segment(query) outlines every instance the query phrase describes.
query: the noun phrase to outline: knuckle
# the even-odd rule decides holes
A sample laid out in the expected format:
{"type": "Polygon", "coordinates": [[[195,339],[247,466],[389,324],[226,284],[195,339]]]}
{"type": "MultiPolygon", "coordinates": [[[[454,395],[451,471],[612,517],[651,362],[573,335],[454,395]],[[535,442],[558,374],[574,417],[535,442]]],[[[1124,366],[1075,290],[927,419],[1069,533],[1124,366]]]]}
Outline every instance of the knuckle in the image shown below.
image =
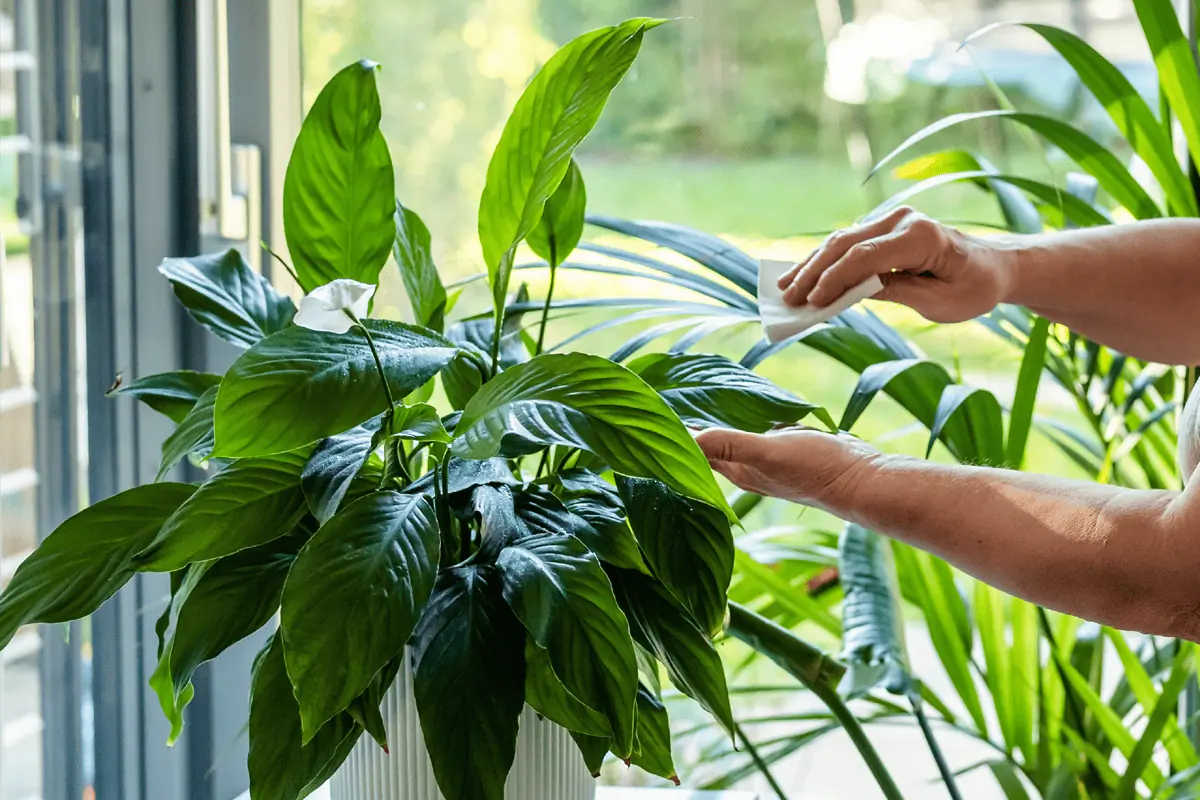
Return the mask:
{"type": "Polygon", "coordinates": [[[941,233],[941,229],[938,223],[928,217],[919,214],[908,223],[908,231],[914,236],[926,239],[934,239],[939,237],[941,233]]]}
{"type": "Polygon", "coordinates": [[[859,261],[866,259],[870,259],[878,253],[879,247],[878,243],[872,239],[854,244],[847,252],[846,257],[848,260],[859,261]]]}

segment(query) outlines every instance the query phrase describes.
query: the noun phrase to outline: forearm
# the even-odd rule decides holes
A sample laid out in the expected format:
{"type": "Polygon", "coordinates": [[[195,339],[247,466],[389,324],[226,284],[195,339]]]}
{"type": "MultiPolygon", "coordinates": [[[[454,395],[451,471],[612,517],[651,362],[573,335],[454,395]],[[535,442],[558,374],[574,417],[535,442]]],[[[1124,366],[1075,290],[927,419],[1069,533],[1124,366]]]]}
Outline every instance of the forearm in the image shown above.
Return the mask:
{"type": "Polygon", "coordinates": [[[1131,490],[995,469],[950,467],[907,458],[880,456],[833,489],[826,507],[838,516],[932,552],[991,585],[1049,608],[1122,628],[1195,639],[1200,628],[1196,613],[1200,603],[1200,527],[1186,525],[1185,500],[1179,493],[1131,490]]]}
{"type": "Polygon", "coordinates": [[[1011,275],[1006,301],[1026,306],[1097,341],[1135,357],[1166,363],[1200,364],[1200,325],[1195,325],[1195,309],[1200,301],[1200,220],[1157,220],[1140,223],[993,240],[1011,275]]]}

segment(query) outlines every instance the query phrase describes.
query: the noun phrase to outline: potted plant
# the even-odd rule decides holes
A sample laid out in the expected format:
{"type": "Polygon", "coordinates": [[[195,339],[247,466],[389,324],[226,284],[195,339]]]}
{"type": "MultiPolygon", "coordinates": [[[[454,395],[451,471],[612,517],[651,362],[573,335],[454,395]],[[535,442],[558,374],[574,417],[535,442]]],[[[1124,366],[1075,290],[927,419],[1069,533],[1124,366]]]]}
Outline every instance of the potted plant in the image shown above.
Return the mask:
{"type": "Polygon", "coordinates": [[[490,313],[445,324],[452,304],[431,257],[428,232],[417,214],[397,203],[372,63],[353,64],[331,79],[308,113],[288,167],[283,200],[291,272],[307,293],[298,309],[236,252],[166,260],[160,268],[195,321],[244,350],[224,375],[175,372],[142,377],[114,391],[138,398],[178,423],[165,443],[158,479],[94,504],[60,525],[21,566],[0,599],[0,648],[26,623],[67,621],[89,615],[138,572],[170,572],[173,598],[159,625],[159,666],[150,683],[178,736],[197,667],[279,616],[279,627],[255,664],[248,727],[252,800],[296,800],[330,779],[357,746],[352,773],[336,786],[345,797],[475,800],[584,798],[606,752],[673,779],[667,714],[659,698],[660,671],[734,732],[724,673],[711,637],[722,628],[733,561],[731,526],[738,522],[686,427],[719,424],[760,431],[801,419],[815,408],[729,360],[711,356],[654,353],[626,365],[590,354],[542,352],[550,296],[528,331],[520,316],[532,306],[523,291],[509,302],[514,255],[524,241],[555,270],[578,243],[584,220],[585,185],[571,157],[658,20],[636,19],[586,34],[568,44],[543,67],[518,102],[495,150],[480,207],[479,231],[495,307],[490,313]],[[412,304],[416,325],[371,317],[371,299],[389,254],[394,254],[412,304]],[[165,480],[185,458],[206,468],[198,484],[165,480]],[[429,405],[439,384],[452,410],[429,405]]]}

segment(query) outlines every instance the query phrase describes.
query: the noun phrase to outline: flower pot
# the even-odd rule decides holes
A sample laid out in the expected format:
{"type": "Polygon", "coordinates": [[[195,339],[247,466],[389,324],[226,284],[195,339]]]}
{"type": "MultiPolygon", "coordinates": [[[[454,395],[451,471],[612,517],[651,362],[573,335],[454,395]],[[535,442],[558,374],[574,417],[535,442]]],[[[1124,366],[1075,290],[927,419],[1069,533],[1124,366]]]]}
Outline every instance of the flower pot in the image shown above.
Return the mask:
{"type": "MultiPolygon", "coordinates": [[[[382,710],[387,729],[390,754],[386,753],[368,736],[364,735],[330,784],[332,800],[442,800],[424,742],[414,698],[411,662],[406,658],[404,668],[385,697],[382,710]]],[[[594,800],[597,787],[567,729],[538,717],[527,705],[522,713],[514,763],[507,780],[505,794],[506,800],[594,800]]]]}

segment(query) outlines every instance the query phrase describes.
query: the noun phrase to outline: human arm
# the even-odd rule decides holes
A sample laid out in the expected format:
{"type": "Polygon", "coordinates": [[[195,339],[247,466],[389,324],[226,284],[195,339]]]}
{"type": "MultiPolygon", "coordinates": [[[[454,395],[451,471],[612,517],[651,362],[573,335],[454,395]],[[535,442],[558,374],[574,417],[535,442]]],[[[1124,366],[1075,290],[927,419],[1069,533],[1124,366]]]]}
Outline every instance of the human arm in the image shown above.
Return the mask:
{"type": "Polygon", "coordinates": [[[886,286],[878,298],[907,305],[934,322],[959,322],[984,314],[1002,302],[1022,305],[1089,338],[1137,358],[1172,364],[1200,364],[1200,330],[1194,310],[1200,306],[1200,219],[1169,219],[1024,236],[974,236],[941,224],[905,207],[878,219],[837,233],[779,281],[787,303],[825,306],[870,275],[881,275],[886,286]]]}
{"type": "Polygon", "coordinates": [[[1200,640],[1200,484],[1195,477],[1183,492],[1134,490],[999,469],[953,466],[879,453],[853,437],[798,430],[759,435],[726,430],[707,430],[696,437],[713,467],[743,489],[812,506],[938,555],[968,573],[1010,593],[1049,608],[1123,629],[1200,640]]]}

